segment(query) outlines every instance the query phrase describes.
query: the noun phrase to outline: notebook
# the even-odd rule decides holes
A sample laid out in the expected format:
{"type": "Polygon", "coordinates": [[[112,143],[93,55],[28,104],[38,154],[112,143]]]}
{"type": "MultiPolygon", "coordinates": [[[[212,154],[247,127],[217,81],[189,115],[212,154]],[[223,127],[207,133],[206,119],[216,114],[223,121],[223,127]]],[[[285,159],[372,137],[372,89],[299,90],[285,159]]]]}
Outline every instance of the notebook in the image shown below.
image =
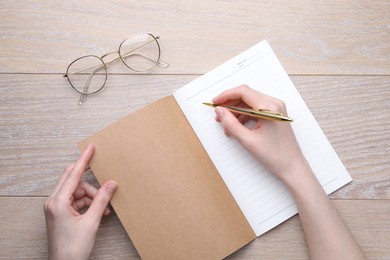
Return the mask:
{"type": "Polygon", "coordinates": [[[91,142],[95,144],[95,154],[91,162],[91,168],[100,183],[113,179],[119,184],[111,203],[142,259],[219,259],[227,256],[297,213],[297,209],[291,196],[280,180],[269,172],[233,138],[225,136],[221,125],[214,121],[215,112],[201,103],[209,101],[224,90],[245,84],[266,94],[284,100],[290,117],[294,118],[292,125],[302,150],[320,183],[328,194],[349,183],[352,179],[269,45],[267,41],[263,41],[181,88],[171,95],[155,102],[129,115],[81,142],[79,148],[84,149],[91,142]]]}

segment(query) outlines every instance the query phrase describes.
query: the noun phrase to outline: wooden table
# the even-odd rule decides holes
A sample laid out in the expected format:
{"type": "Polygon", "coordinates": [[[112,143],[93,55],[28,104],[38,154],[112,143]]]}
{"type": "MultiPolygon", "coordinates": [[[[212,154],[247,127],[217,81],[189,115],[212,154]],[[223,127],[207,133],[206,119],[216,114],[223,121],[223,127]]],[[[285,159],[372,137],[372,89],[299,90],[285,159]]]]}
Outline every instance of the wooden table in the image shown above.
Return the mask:
{"type": "MultiPolygon", "coordinates": [[[[194,1],[87,1],[12,1],[2,0],[0,7],[0,258],[44,259],[47,255],[46,231],[42,207],[64,167],[72,163],[79,155],[77,142],[129,113],[165,96],[263,39],[267,39],[353,178],[353,182],[330,196],[369,259],[390,259],[390,4],[388,0],[369,1],[365,0],[295,1],[194,1]],[[169,68],[155,70],[146,74],[134,74],[119,64],[110,67],[107,85],[103,92],[90,98],[81,107],[77,104],[78,96],[62,76],[71,60],[86,54],[100,55],[116,49],[120,42],[131,34],[148,31],[161,36],[162,60],[170,63],[169,68]]],[[[295,216],[230,256],[233,259],[306,259],[308,255],[299,219],[295,216]]],[[[102,221],[91,259],[122,259],[139,257],[115,214],[102,221]]],[[[97,184],[92,174],[88,172],[85,177],[89,182],[97,184]]]]}

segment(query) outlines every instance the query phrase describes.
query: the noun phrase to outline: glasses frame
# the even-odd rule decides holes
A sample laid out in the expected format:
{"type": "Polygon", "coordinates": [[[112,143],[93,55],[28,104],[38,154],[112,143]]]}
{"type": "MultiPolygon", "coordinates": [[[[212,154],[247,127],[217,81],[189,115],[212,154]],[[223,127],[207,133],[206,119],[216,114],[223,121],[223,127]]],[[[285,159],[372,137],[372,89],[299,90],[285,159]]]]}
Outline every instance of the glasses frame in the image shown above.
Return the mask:
{"type": "Polygon", "coordinates": [[[127,38],[121,42],[117,51],[109,52],[105,54],[100,57],[95,55],[86,55],[78,58],[71,62],[68,66],[66,72],[63,76],[67,79],[72,88],[81,95],[80,97],[79,104],[80,104],[86,101],[88,95],[93,95],[98,93],[102,91],[106,84],[108,76],[107,65],[119,60],[128,68],[133,71],[139,73],[144,73],[152,70],[157,66],[164,68],[168,67],[170,64],[160,61],[161,54],[161,50],[159,42],[158,43],[159,36],[155,36],[150,33],[136,33],[127,38]],[[124,59],[131,55],[140,55],[147,59],[154,61],[154,65],[146,70],[138,70],[133,68],[126,63],[124,59]],[[144,35],[142,34],[151,36],[153,39],[137,47],[124,55],[121,55],[121,49],[124,43],[128,40],[138,35],[144,35]],[[92,68],[97,67],[90,75],[84,87],[84,91],[81,91],[73,85],[70,79],[69,75],[84,71],[92,68]],[[76,72],[70,73],[69,70],[74,63],[78,61],[87,57],[91,57],[96,58],[103,64],[90,67],[84,69],[76,72]],[[132,54],[130,53],[154,41],[157,45],[158,53],[157,59],[141,54],[132,54]],[[93,75],[96,75],[95,71],[101,70],[104,69],[105,78],[103,83],[101,87],[96,90],[92,92],[88,92],[89,83],[93,75]],[[108,56],[117,53],[118,57],[109,61],[105,62],[103,59],[108,56]]]}

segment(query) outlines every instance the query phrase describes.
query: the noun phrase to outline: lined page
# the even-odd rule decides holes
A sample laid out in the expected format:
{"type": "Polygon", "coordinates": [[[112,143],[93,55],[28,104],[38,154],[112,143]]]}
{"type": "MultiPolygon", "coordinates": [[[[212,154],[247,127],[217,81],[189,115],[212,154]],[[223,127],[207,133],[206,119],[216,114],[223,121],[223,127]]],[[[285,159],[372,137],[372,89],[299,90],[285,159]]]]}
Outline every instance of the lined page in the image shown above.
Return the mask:
{"type": "Polygon", "coordinates": [[[267,42],[263,41],[234,58],[188,84],[173,94],[175,98],[195,132],[255,233],[259,236],[297,213],[296,207],[292,198],[287,189],[278,178],[269,172],[248,152],[233,138],[225,136],[221,125],[214,121],[215,113],[210,107],[204,106],[201,102],[208,102],[223,91],[240,85],[245,84],[266,94],[283,100],[286,104],[289,114],[294,120],[292,126],[302,149],[317,178],[328,194],[341,187],[352,180],[350,176],[290,79],[267,42]]]}

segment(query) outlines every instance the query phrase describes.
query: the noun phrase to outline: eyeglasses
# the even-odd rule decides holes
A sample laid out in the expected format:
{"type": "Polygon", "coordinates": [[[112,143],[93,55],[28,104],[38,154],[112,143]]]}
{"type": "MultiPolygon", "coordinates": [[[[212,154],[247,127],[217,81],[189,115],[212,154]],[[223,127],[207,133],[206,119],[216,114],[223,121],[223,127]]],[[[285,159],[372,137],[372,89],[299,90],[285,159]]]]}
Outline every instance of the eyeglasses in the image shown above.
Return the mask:
{"type": "Polygon", "coordinates": [[[93,55],[89,55],[83,56],[75,60],[67,66],[66,74],[64,75],[68,80],[72,88],[80,94],[79,104],[81,104],[87,100],[87,96],[98,93],[103,89],[106,84],[108,75],[106,66],[119,60],[127,67],[134,72],[146,72],[151,70],[157,66],[163,68],[167,68],[170,64],[160,61],[161,50],[158,42],[159,36],[155,36],[149,33],[139,33],[131,36],[122,42],[119,46],[118,51],[111,52],[107,53],[100,57],[93,55]],[[118,55],[118,57],[105,62],[103,59],[111,55],[118,55]]]}

